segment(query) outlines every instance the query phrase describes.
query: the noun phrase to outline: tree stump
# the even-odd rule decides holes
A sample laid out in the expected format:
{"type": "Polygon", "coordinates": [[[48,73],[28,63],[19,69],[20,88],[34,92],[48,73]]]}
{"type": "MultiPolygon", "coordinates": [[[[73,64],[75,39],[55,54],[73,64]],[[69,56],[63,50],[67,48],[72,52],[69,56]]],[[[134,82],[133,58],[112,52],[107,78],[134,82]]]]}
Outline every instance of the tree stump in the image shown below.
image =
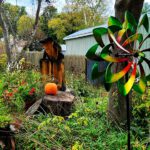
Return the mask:
{"type": "Polygon", "coordinates": [[[71,108],[74,100],[74,96],[70,93],[68,92],[58,91],[57,95],[46,95],[44,96],[42,104],[46,106],[47,107],[49,112],[55,115],[59,115],[64,116],[69,115],[71,112],[71,108]]]}

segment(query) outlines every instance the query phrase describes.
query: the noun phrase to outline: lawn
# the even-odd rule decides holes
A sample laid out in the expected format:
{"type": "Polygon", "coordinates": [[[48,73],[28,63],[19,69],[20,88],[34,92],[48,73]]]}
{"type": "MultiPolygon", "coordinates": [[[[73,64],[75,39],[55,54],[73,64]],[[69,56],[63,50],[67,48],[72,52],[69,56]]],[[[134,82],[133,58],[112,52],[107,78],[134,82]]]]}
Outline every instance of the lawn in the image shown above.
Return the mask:
{"type": "MultiPolygon", "coordinates": [[[[26,102],[29,101],[33,102],[39,98],[44,95],[43,85],[40,79],[41,75],[37,71],[31,70],[29,71],[16,71],[12,73],[6,72],[0,73],[0,127],[5,127],[9,123],[16,117],[22,120],[22,125],[19,132],[15,134],[17,149],[20,150],[30,150],[34,149],[39,150],[104,150],[127,150],[127,135],[126,131],[122,129],[116,124],[112,124],[108,121],[107,116],[108,93],[101,87],[94,87],[88,83],[85,82],[83,75],[78,76],[70,73],[66,73],[67,79],[66,83],[68,88],[72,90],[76,98],[75,102],[72,109],[72,113],[68,116],[63,117],[50,114],[45,114],[39,113],[30,117],[25,115],[26,102]]],[[[150,101],[150,90],[148,89],[146,94],[141,96],[137,94],[133,93],[133,106],[134,106],[132,110],[133,116],[131,127],[131,142],[134,150],[144,150],[148,149],[148,143],[149,121],[150,115],[149,111],[150,101]]]]}

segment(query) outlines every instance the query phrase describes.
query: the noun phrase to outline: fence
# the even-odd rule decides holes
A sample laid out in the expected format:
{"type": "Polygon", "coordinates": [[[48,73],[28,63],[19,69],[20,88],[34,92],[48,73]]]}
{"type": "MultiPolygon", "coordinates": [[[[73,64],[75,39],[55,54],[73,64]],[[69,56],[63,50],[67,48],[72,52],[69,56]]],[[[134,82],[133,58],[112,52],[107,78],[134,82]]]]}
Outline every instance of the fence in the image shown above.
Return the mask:
{"type": "MultiPolygon", "coordinates": [[[[70,71],[76,73],[81,73],[85,72],[85,57],[83,56],[77,56],[71,55],[69,56],[65,56],[64,62],[65,66],[65,70],[68,71],[70,71]]],[[[34,65],[39,67],[39,61],[43,56],[43,52],[26,52],[26,56],[25,56],[27,61],[34,65]]]]}

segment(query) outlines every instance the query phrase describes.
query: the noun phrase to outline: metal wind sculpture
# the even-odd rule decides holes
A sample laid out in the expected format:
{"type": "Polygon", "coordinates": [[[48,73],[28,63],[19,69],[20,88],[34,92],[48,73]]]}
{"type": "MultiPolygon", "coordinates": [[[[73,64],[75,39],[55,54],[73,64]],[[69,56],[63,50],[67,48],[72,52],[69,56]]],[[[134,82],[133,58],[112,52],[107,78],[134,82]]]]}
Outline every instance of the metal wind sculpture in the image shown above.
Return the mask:
{"type": "Polygon", "coordinates": [[[102,75],[104,75],[104,84],[107,91],[109,91],[111,87],[112,83],[117,82],[119,92],[126,97],[127,119],[128,141],[128,150],[130,150],[130,116],[129,97],[129,93],[132,89],[141,94],[145,92],[147,84],[147,81],[150,81],[150,74],[146,76],[142,63],[145,62],[148,66],[150,70],[150,59],[146,58],[146,54],[144,53],[150,52],[150,48],[145,49],[141,50],[144,42],[150,37],[149,28],[149,22],[148,17],[146,13],[138,24],[135,19],[131,13],[127,11],[125,14],[124,22],[122,23],[116,18],[111,16],[108,20],[108,28],[101,27],[93,29],[93,34],[97,42],[97,43],[89,49],[86,55],[87,58],[97,61],[105,61],[109,62],[107,69],[101,72],[100,73],[98,63],[94,63],[92,70],[92,79],[96,79],[102,75]],[[110,43],[105,45],[101,37],[107,33],[110,43]],[[147,36],[143,36],[142,33],[139,33],[139,27],[143,26],[147,32],[147,36]],[[100,53],[97,52],[99,47],[103,48],[100,53]],[[119,63],[123,63],[122,65],[118,65],[119,63]],[[122,69],[121,66],[125,66],[122,69]]]}
{"type": "MultiPolygon", "coordinates": [[[[94,64],[92,70],[92,79],[95,79],[99,77],[104,74],[105,74],[104,83],[107,91],[108,90],[110,89],[112,83],[117,82],[118,82],[118,88],[121,94],[125,96],[130,92],[132,88],[137,92],[143,94],[146,88],[147,81],[150,80],[150,74],[146,76],[145,73],[142,63],[144,61],[146,62],[150,69],[150,60],[146,57],[145,53],[150,52],[150,48],[142,50],[140,50],[144,42],[149,38],[150,38],[150,34],[149,34],[145,37],[140,33],[138,33],[140,26],[141,28],[142,24],[147,32],[149,31],[149,23],[148,18],[146,14],[142,17],[141,21],[137,24],[132,14],[128,12],[126,12],[123,24],[116,18],[111,16],[108,20],[108,28],[101,27],[93,29],[93,33],[95,38],[97,42],[97,44],[91,47],[88,51],[86,55],[87,58],[93,60],[100,61],[104,60],[110,62],[108,65],[106,70],[102,72],[99,72],[98,65],[97,63],[94,64]],[[114,63],[123,63],[127,65],[121,70],[122,71],[112,73],[112,67],[114,63]],[[104,43],[102,37],[104,34],[108,34],[108,36],[110,43],[106,45],[104,43]],[[130,75],[129,79],[124,84],[122,80],[127,73],[131,74],[130,75]],[[99,46],[103,49],[102,50],[98,55],[96,52],[99,46]],[[139,82],[134,82],[138,80],[135,79],[139,79],[139,82]],[[112,52],[113,49],[113,54],[112,52]]],[[[116,69],[117,67],[119,65],[116,65],[116,69]]]]}

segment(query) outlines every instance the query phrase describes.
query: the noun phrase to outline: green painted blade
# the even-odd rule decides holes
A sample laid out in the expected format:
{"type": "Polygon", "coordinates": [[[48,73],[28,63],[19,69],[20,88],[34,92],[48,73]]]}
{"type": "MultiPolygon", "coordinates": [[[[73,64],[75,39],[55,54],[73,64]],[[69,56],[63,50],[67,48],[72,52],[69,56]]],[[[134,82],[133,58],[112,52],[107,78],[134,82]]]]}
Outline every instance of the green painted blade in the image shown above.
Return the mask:
{"type": "Polygon", "coordinates": [[[146,31],[149,32],[149,20],[147,14],[145,14],[142,18],[140,22],[138,27],[141,27],[143,25],[146,31]]]}
{"type": "Polygon", "coordinates": [[[101,72],[99,72],[99,71],[98,67],[99,69],[98,63],[94,63],[93,68],[92,66],[92,71],[91,76],[92,80],[94,80],[102,76],[103,74],[104,76],[105,71],[101,72]]]}
{"type": "Polygon", "coordinates": [[[138,84],[134,84],[133,87],[134,90],[139,93],[142,94],[145,92],[146,88],[146,79],[144,70],[142,65],[140,64],[139,64],[141,76],[139,81],[138,84]]]}
{"type": "Polygon", "coordinates": [[[133,14],[128,11],[126,11],[125,14],[125,21],[130,24],[135,28],[137,27],[137,23],[134,16],[133,15],[133,14]]]}
{"type": "Polygon", "coordinates": [[[104,86],[106,91],[110,91],[112,84],[110,83],[106,83],[105,81],[104,86]]]}
{"type": "Polygon", "coordinates": [[[110,16],[108,20],[108,26],[116,26],[120,28],[122,28],[122,24],[116,17],[110,16]]]}
{"type": "Polygon", "coordinates": [[[111,70],[113,62],[112,64],[111,62],[108,66],[106,70],[105,77],[105,81],[108,83],[112,83],[118,81],[120,79],[124,76],[125,76],[125,75],[130,69],[132,64],[130,61],[126,67],[125,67],[120,71],[116,73],[114,73],[112,74],[111,70]]]}
{"type": "Polygon", "coordinates": [[[135,63],[134,66],[134,67],[132,71],[131,75],[128,80],[125,84],[120,82],[119,80],[118,83],[118,88],[120,93],[124,96],[126,96],[131,90],[133,86],[135,80],[137,67],[135,63]]]}
{"type": "Polygon", "coordinates": [[[102,36],[106,34],[107,34],[108,30],[106,28],[102,27],[98,28],[97,28],[93,30],[93,34],[98,44],[102,47],[106,46],[105,45],[102,39],[102,36]]]}
{"type": "Polygon", "coordinates": [[[94,45],[87,51],[86,56],[88,59],[92,59],[93,60],[98,57],[96,54],[97,49],[99,45],[97,44],[94,45]]]}
{"type": "Polygon", "coordinates": [[[140,49],[145,41],[150,38],[150,34],[148,34],[143,40],[140,44],[139,46],[139,50],[140,49]]]}
{"type": "Polygon", "coordinates": [[[140,34],[137,33],[127,38],[122,45],[124,47],[129,44],[136,41],[137,40],[138,40],[140,44],[143,40],[143,36],[144,35],[140,34]]]}
{"type": "Polygon", "coordinates": [[[110,29],[112,33],[119,32],[117,31],[122,30],[122,28],[118,26],[114,25],[108,27],[109,29],[109,31],[110,29]]]}
{"type": "Polygon", "coordinates": [[[149,81],[150,81],[150,74],[146,76],[146,80],[149,81]]]}

